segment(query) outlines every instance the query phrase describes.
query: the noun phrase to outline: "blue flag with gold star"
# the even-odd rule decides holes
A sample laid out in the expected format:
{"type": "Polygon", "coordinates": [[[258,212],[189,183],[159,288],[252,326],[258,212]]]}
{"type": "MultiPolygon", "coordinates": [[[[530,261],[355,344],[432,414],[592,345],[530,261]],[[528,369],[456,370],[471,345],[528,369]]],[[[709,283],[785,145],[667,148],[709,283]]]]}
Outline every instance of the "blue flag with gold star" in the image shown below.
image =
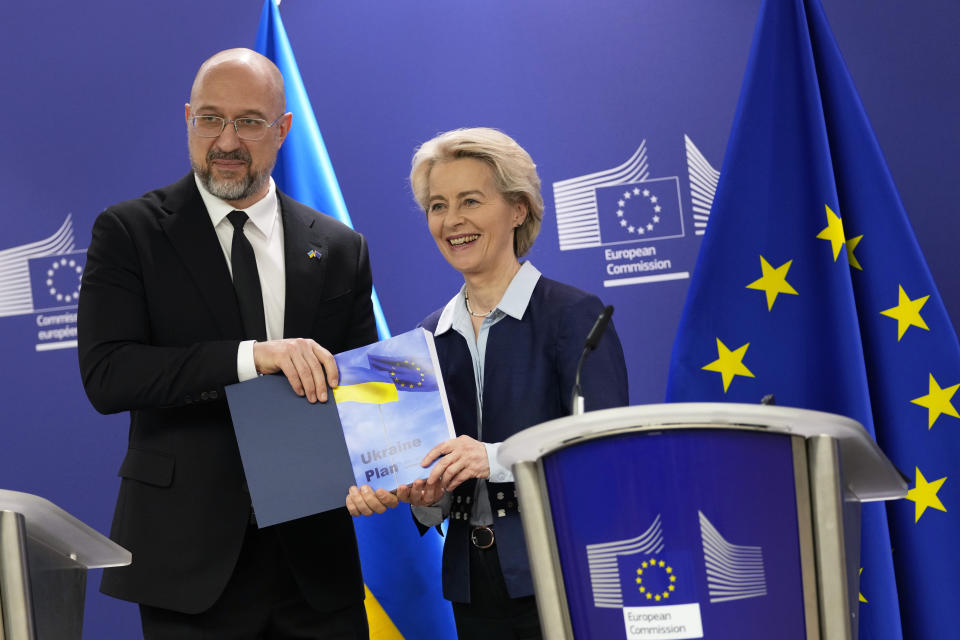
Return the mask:
{"type": "Polygon", "coordinates": [[[715,198],[674,347],[667,390],[667,401],[728,401],[754,403],[773,393],[777,404],[839,413],[860,421],[912,483],[908,500],[863,506],[859,620],[860,639],[955,637],[951,613],[960,607],[957,577],[960,573],[960,497],[955,470],[960,466],[960,425],[954,397],[960,384],[960,348],[863,108],[818,0],[766,0],[762,7],[715,198]]]}
{"type": "Polygon", "coordinates": [[[430,362],[417,360],[399,352],[394,354],[372,354],[368,357],[371,367],[375,370],[380,371],[387,375],[401,391],[434,391],[438,389],[436,375],[430,362]]]}

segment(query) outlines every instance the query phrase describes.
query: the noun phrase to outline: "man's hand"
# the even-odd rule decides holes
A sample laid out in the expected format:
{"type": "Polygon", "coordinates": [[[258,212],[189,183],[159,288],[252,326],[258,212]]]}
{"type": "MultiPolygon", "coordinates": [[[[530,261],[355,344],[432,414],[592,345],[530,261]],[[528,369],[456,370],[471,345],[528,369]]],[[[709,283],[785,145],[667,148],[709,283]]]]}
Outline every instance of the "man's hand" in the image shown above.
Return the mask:
{"type": "Polygon", "coordinates": [[[282,371],[286,376],[293,390],[300,396],[304,396],[311,402],[326,402],[328,396],[327,381],[332,388],[339,384],[338,370],[335,359],[330,352],[311,339],[294,338],[254,343],[253,348],[254,362],[258,373],[270,374],[282,371]]]}
{"type": "Polygon", "coordinates": [[[435,460],[439,459],[426,480],[427,490],[433,490],[438,487],[448,491],[452,491],[465,481],[471,478],[488,478],[490,474],[489,462],[484,444],[468,436],[462,435],[457,438],[446,441],[434,447],[424,458],[421,462],[421,466],[427,467],[435,460]]]}
{"type": "Polygon", "coordinates": [[[369,485],[364,485],[359,488],[355,486],[350,487],[345,502],[347,509],[352,516],[368,516],[374,513],[384,513],[387,509],[396,507],[399,502],[397,496],[384,489],[377,489],[375,493],[369,485]]]}

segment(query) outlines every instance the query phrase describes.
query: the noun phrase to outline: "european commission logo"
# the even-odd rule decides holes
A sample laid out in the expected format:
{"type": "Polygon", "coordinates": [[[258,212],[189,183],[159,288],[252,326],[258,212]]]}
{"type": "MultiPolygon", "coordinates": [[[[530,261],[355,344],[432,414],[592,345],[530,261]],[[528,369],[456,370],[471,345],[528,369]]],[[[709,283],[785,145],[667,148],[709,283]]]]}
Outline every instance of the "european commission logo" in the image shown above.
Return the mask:
{"type": "Polygon", "coordinates": [[[727,541],[703,513],[698,511],[705,576],[698,577],[694,568],[695,549],[671,549],[663,531],[659,513],[647,530],[637,537],[587,545],[586,550],[594,607],[622,609],[627,639],[642,638],[646,640],[677,640],[703,637],[700,594],[704,593],[711,604],[765,596],[767,592],[762,549],[756,546],[735,545],[727,541]]]}
{"type": "Polygon", "coordinates": [[[679,181],[674,177],[597,188],[595,192],[598,213],[600,237],[612,240],[607,244],[618,244],[645,240],[649,241],[668,238],[683,237],[683,222],[680,209],[679,181]]]}
{"type": "Polygon", "coordinates": [[[59,229],[49,237],[35,242],[0,250],[0,317],[36,314],[37,331],[35,349],[41,351],[76,347],[76,310],[79,298],[81,278],[86,260],[86,251],[76,251],[72,216],[68,214],[59,229]]]}
{"type": "Polygon", "coordinates": [[[86,259],[86,252],[71,252],[69,253],[30,259],[28,265],[30,276],[33,311],[44,311],[76,308],[79,299],[80,282],[86,259]]]}
{"type": "Polygon", "coordinates": [[[767,592],[762,550],[759,546],[736,545],[727,541],[711,523],[703,513],[698,511],[710,602],[724,602],[765,596],[767,592]]]}
{"type": "Polygon", "coordinates": [[[630,159],[612,168],[552,183],[560,251],[600,249],[605,271],[603,284],[608,287],[689,278],[699,243],[696,238],[705,232],[719,175],[689,138],[685,136],[690,213],[685,215],[680,176],[651,177],[646,142],[642,142],[630,159]]]}

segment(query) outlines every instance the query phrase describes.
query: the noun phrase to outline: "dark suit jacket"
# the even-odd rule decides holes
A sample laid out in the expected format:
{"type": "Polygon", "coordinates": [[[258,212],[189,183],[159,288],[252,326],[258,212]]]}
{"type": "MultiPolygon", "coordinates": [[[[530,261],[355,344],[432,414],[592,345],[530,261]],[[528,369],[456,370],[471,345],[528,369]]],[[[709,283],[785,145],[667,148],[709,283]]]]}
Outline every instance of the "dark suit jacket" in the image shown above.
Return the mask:
{"type": "MultiPolygon", "coordinates": [[[[118,473],[122,479],[110,536],[133,553],[133,566],[105,570],[101,590],[109,595],[175,611],[198,614],[217,600],[234,568],[248,522],[251,506],[223,388],[237,381],[237,350],[243,334],[237,301],[224,255],[193,178],[190,174],[176,183],[106,209],[94,224],[79,300],[79,360],[85,390],[95,408],[104,413],[130,411],[129,449],[118,473]]],[[[371,275],[364,238],[343,225],[279,193],[284,237],[286,291],[284,337],[311,337],[334,353],[357,347],[377,339],[371,301],[371,275]],[[319,259],[306,257],[311,248],[319,251],[319,259]]],[[[363,586],[352,520],[344,508],[277,526],[279,537],[307,600],[322,611],[336,609],[363,600],[363,586]]]]}
{"type": "MultiPolygon", "coordinates": [[[[596,296],[540,276],[522,320],[507,316],[490,328],[485,353],[483,395],[483,442],[500,442],[523,429],[570,414],[575,371],[586,337],[604,306],[596,296]]],[[[477,438],[477,409],[474,370],[466,341],[460,334],[451,329],[435,337],[436,349],[456,433],[477,438]]],[[[515,500],[513,483],[487,483],[493,509],[496,548],[510,596],[516,598],[534,593],[520,515],[506,503],[505,516],[497,515],[498,504],[515,500]]],[[[626,369],[622,347],[611,324],[594,352],[587,358],[580,381],[587,411],[628,405],[629,401],[626,369]]],[[[469,524],[466,520],[451,519],[442,556],[443,597],[455,602],[470,602],[469,555],[469,524]]],[[[442,309],[425,318],[422,326],[433,333],[436,329],[442,309]]],[[[469,481],[453,492],[455,497],[473,496],[475,482],[469,481]]]]}

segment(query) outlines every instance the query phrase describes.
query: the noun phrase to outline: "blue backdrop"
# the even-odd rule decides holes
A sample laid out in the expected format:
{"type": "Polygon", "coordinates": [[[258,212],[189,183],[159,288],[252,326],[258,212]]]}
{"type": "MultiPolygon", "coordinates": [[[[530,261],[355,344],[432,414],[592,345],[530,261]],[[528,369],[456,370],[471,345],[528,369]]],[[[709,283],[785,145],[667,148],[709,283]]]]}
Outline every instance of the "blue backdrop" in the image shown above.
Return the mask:
{"type": "MultiPolygon", "coordinates": [[[[543,230],[529,257],[547,275],[593,291],[618,309],[614,318],[628,357],[632,403],[662,402],[670,350],[699,239],[697,210],[709,207],[710,188],[723,156],[760,2],[756,0],[624,0],[452,3],[433,0],[412,3],[284,1],[280,10],[355,227],[369,238],[376,287],[392,331],[402,332],[447,300],[460,282],[433,245],[406,181],[413,147],[440,131],[459,126],[492,125],[512,134],[538,161],[547,208],[543,230]]],[[[5,4],[0,30],[3,139],[0,153],[3,229],[0,239],[0,487],[43,495],[106,533],[118,484],[116,473],[126,445],[126,417],[95,414],[82,393],[71,336],[71,278],[67,269],[57,272],[58,299],[30,278],[30,257],[74,251],[81,262],[94,216],[106,206],[175,180],[189,170],[182,108],[199,61],[221,48],[254,45],[263,0],[66,3],[38,0],[5,4]]],[[[960,136],[960,63],[956,41],[960,6],[948,0],[917,3],[828,0],[825,8],[951,317],[960,318],[960,283],[953,244],[960,231],[953,190],[960,136]]],[[[85,628],[88,638],[137,638],[135,607],[96,594],[99,576],[92,576],[85,628]]]]}

